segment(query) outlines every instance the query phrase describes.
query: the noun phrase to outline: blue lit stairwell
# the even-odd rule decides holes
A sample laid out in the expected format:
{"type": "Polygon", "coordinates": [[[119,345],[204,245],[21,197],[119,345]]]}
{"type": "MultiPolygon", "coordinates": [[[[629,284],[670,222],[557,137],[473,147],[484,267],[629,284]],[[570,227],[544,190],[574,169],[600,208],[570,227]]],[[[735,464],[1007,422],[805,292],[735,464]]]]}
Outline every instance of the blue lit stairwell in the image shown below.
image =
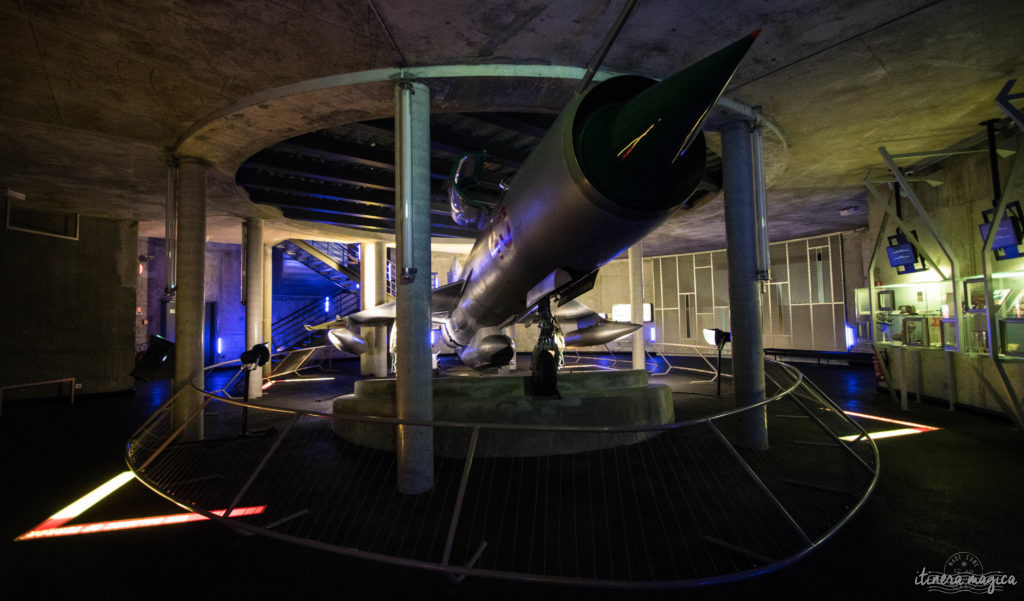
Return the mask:
{"type": "Polygon", "coordinates": [[[311,297],[310,301],[276,319],[272,326],[273,351],[279,352],[323,343],[315,337],[324,335],[322,331],[310,334],[303,325],[319,323],[360,310],[359,287],[359,247],[355,244],[328,243],[316,241],[288,240],[276,246],[281,252],[281,267],[275,266],[275,297],[287,296],[292,298],[311,297]],[[304,277],[308,274],[316,274],[322,277],[304,277]],[[296,270],[295,265],[305,266],[308,271],[300,267],[296,270]]]}

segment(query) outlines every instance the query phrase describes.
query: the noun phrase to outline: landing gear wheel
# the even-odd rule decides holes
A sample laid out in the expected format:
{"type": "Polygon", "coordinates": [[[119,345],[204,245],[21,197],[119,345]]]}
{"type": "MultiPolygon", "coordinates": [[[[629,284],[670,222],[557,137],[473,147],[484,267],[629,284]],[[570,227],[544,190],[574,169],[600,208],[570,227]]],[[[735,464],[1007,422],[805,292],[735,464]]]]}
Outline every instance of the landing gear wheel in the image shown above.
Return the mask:
{"type": "Polygon", "coordinates": [[[554,355],[551,351],[542,351],[536,355],[536,359],[532,369],[531,381],[534,394],[545,396],[557,396],[557,362],[554,355]]]}

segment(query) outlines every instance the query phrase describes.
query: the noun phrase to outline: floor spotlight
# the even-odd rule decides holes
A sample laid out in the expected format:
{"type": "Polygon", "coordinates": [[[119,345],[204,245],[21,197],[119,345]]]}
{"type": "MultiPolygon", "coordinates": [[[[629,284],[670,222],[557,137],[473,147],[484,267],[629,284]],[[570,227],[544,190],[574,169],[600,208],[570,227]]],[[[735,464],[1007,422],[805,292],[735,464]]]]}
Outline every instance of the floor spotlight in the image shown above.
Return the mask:
{"type": "MultiPolygon", "coordinates": [[[[254,371],[267,363],[270,359],[270,353],[267,345],[257,343],[249,350],[243,352],[240,357],[241,367],[243,371],[254,371]]],[[[247,411],[250,398],[248,379],[246,379],[244,389],[244,403],[242,409],[242,435],[247,434],[247,411]]]]}
{"type": "Polygon", "coordinates": [[[715,380],[717,380],[717,385],[716,398],[720,398],[721,384],[721,375],[720,368],[722,352],[725,344],[731,341],[731,334],[718,328],[710,329],[706,328],[702,330],[704,338],[709,345],[713,345],[717,347],[717,356],[715,380]]]}

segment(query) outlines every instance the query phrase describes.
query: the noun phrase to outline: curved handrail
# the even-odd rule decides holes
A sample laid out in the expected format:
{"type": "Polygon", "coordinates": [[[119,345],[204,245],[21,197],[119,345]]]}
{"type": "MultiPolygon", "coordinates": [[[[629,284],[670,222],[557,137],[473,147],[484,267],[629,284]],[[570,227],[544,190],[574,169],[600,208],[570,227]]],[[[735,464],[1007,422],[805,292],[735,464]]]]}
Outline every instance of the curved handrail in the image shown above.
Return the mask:
{"type": "Polygon", "coordinates": [[[269,405],[246,403],[230,397],[221,397],[192,385],[195,390],[203,393],[208,397],[236,406],[285,413],[290,413],[303,416],[357,422],[413,426],[456,428],[467,429],[534,431],[585,432],[648,432],[680,429],[721,419],[758,408],[773,402],[791,393],[803,382],[803,374],[797,371],[799,378],[788,388],[758,403],[726,410],[709,416],[665,424],[609,426],[518,424],[487,422],[465,422],[437,420],[420,420],[404,418],[327,413],[301,409],[277,407],[269,405]]]}
{"type": "MultiPolygon", "coordinates": [[[[707,577],[655,580],[629,580],[565,576],[486,568],[448,564],[446,559],[438,562],[386,554],[297,536],[254,524],[239,521],[173,497],[137,470],[130,455],[131,443],[146,431],[146,427],[178,397],[184,388],[165,402],[132,438],[126,451],[126,460],[141,482],[158,494],[192,511],[235,528],[281,540],[353,557],[426,570],[459,577],[472,575],[522,581],[534,581],[563,584],[581,584],[619,589],[653,590],[720,583],[774,571],[793,564],[828,540],[860,511],[875,488],[879,477],[877,446],[861,425],[846,416],[839,407],[793,366],[777,361],[765,360],[777,365],[791,382],[770,397],[753,405],[721,411],[711,415],[668,424],[641,426],[606,426],[513,424],[415,420],[372,416],[337,415],[314,411],[252,404],[192,387],[204,395],[206,402],[216,400],[236,406],[294,415],[293,422],[303,416],[353,422],[474,430],[473,442],[479,430],[580,432],[609,433],[670,431],[707,424],[717,432],[713,422],[772,404],[802,389],[815,400],[862,434],[849,445],[839,441],[840,445],[862,463],[871,473],[871,480],[855,503],[828,529],[815,538],[804,537],[808,543],[790,555],[750,569],[707,577]],[[869,465],[851,448],[858,442],[867,443],[873,464],[869,465]]],[[[817,425],[838,441],[834,432],[814,415],[809,413],[817,425]]],[[[471,453],[466,465],[467,474],[472,461],[471,453]]],[[[802,404],[795,395],[792,400],[803,409],[802,404]]],[[[453,518],[453,530],[458,520],[457,514],[453,518]]],[[[765,492],[774,499],[773,493],[765,487],[765,492]]],[[[760,483],[759,477],[751,471],[752,477],[760,483]]],[[[232,364],[227,362],[216,367],[232,364]]]]}
{"type": "MultiPolygon", "coordinates": [[[[217,395],[215,391],[208,391],[198,387],[190,379],[189,384],[195,391],[202,393],[207,397],[236,406],[311,417],[383,424],[471,429],[478,427],[482,429],[495,430],[571,431],[576,432],[648,432],[662,430],[680,429],[728,417],[772,403],[789,394],[805,381],[803,373],[789,364],[780,361],[765,359],[788,371],[794,381],[789,387],[757,403],[734,408],[711,415],[678,422],[640,426],[635,425],[617,426],[589,426],[492,423],[482,422],[419,420],[404,418],[327,413],[293,408],[276,407],[272,405],[247,403],[234,397],[217,395]]],[[[203,368],[207,371],[234,364],[240,364],[240,360],[236,359],[203,368]]],[[[324,345],[295,350],[290,352],[328,348],[324,345]]],[[[165,401],[165,405],[171,403],[186,387],[165,401]]],[[[849,420],[852,424],[857,425],[855,421],[849,420]]],[[[280,355],[289,353],[275,353],[280,355]]]]}

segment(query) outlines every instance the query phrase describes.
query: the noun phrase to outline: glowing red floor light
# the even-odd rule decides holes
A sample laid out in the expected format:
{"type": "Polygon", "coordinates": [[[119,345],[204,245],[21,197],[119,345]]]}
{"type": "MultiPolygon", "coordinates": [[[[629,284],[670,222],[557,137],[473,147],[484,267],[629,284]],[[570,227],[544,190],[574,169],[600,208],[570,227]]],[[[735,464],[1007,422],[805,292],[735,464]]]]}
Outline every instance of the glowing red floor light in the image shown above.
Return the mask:
{"type": "MultiPolygon", "coordinates": [[[[177,524],[208,520],[206,516],[194,513],[181,513],[168,515],[126,519],[121,520],[54,527],[46,527],[53,520],[49,520],[20,536],[16,540],[27,540],[122,530],[177,524]]],[[[234,518],[262,514],[267,506],[252,506],[233,509],[229,517],[234,518]]],[[[225,510],[218,510],[210,513],[220,516],[224,515],[225,510]]]]}

